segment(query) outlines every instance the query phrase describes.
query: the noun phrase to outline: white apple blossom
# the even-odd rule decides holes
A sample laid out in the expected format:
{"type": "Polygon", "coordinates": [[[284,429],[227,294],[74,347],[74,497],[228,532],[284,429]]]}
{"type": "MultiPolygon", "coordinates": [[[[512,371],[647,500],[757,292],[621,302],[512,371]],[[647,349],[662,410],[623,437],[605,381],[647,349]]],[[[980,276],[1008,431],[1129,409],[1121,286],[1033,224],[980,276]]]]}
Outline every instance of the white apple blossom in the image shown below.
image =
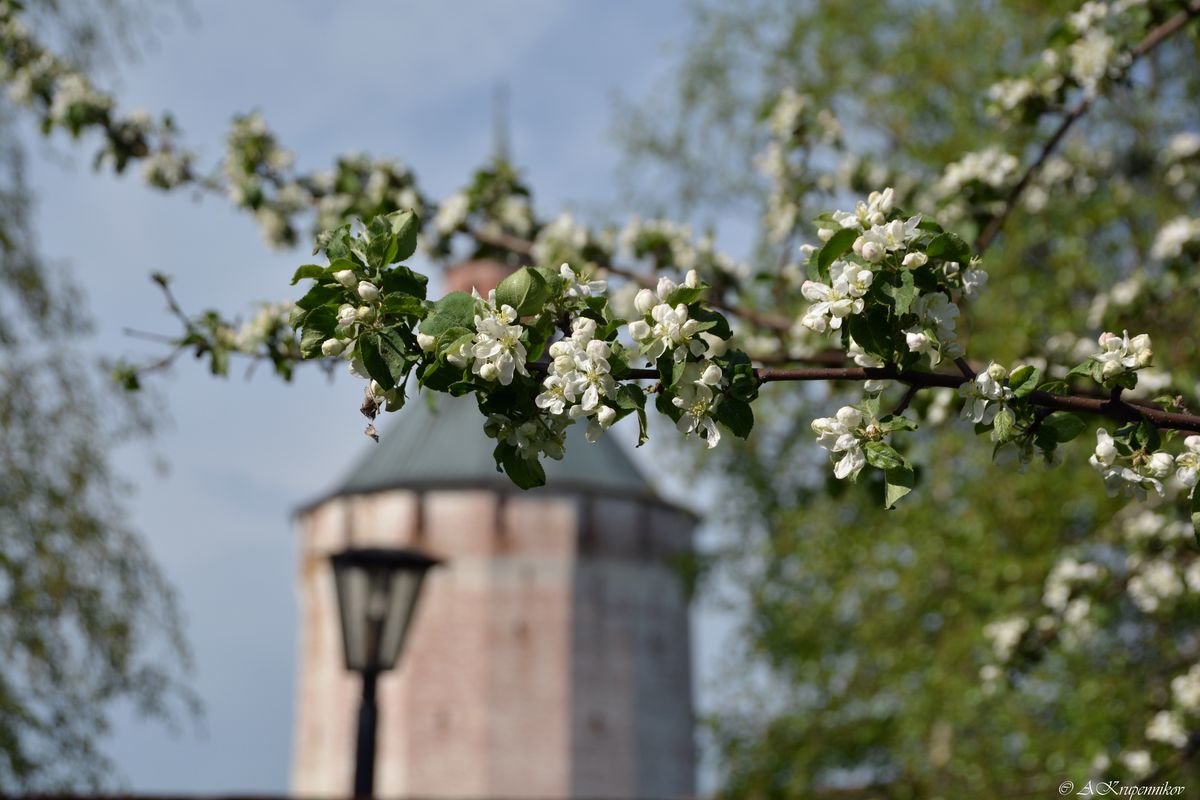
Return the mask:
{"type": "Polygon", "coordinates": [[[803,326],[818,333],[824,332],[828,329],[840,329],[845,317],[862,312],[865,302],[863,298],[871,286],[874,276],[871,270],[851,262],[839,260],[830,266],[830,284],[810,280],[801,285],[801,294],[813,304],[805,312],[800,321],[803,326]]]}
{"type": "Polygon", "coordinates": [[[1145,733],[1146,740],[1161,742],[1176,748],[1183,748],[1187,743],[1189,737],[1178,714],[1163,710],[1157,713],[1146,726],[1145,733]]]}
{"type": "Polygon", "coordinates": [[[1150,773],[1153,768],[1153,762],[1149,753],[1144,750],[1124,751],[1118,758],[1134,777],[1140,778],[1150,773]]]}
{"type": "Polygon", "coordinates": [[[1188,672],[1173,678],[1171,682],[1171,690],[1175,705],[1185,712],[1195,712],[1200,711],[1200,663],[1192,665],[1188,672]]]}
{"type": "MultiPolygon", "coordinates": [[[[643,319],[634,321],[629,324],[630,335],[640,346],[642,353],[652,361],[669,352],[675,362],[684,361],[689,355],[698,356],[704,353],[707,346],[700,336],[700,321],[690,318],[687,306],[681,303],[672,306],[665,301],[679,287],[667,277],[660,279],[656,290],[644,289],[638,292],[634,302],[636,310],[643,315],[643,319]]],[[[700,285],[695,270],[689,270],[683,286],[693,289],[700,285]]]]}
{"type": "Polygon", "coordinates": [[[457,192],[446,198],[439,206],[433,221],[434,227],[438,234],[444,236],[449,234],[456,230],[466,221],[469,210],[470,200],[464,192],[457,192]]]}
{"type": "Polygon", "coordinates": [[[336,271],[333,275],[334,280],[345,288],[350,289],[355,288],[358,282],[358,279],[353,269],[336,271]]]}
{"type": "Polygon", "coordinates": [[[379,289],[372,283],[364,280],[359,282],[357,286],[357,293],[365,302],[373,302],[378,300],[380,293],[379,289]]]}
{"type": "Polygon", "coordinates": [[[991,362],[986,370],[979,373],[973,381],[969,381],[959,386],[959,395],[965,400],[962,416],[977,424],[991,424],[1004,402],[1013,398],[1013,391],[1004,384],[1008,377],[1007,369],[995,362],[991,362]]]}
{"type": "Polygon", "coordinates": [[[1200,241],[1200,218],[1190,218],[1186,216],[1178,216],[1169,221],[1159,230],[1151,247],[1150,254],[1154,259],[1165,260],[1177,258],[1181,256],[1185,247],[1194,242],[1200,241]]]}
{"type": "Polygon", "coordinates": [[[335,338],[331,338],[324,341],[321,348],[322,354],[328,357],[334,357],[339,355],[344,351],[346,344],[345,340],[340,340],[335,338]]]}
{"type": "Polygon", "coordinates": [[[1008,661],[1028,629],[1030,623],[1023,617],[1012,617],[989,623],[984,627],[983,632],[985,637],[989,640],[998,659],[1002,662],[1008,661]]]}
{"type": "Polygon", "coordinates": [[[865,465],[866,461],[863,443],[867,436],[862,412],[851,406],[843,406],[834,417],[816,419],[811,424],[812,429],[817,435],[817,444],[829,451],[835,462],[834,475],[840,479],[849,478],[853,480],[865,465]]]}
{"type": "Polygon", "coordinates": [[[1176,477],[1183,486],[1189,488],[1189,498],[1200,476],[1200,436],[1190,435],[1184,439],[1185,452],[1175,456],[1175,465],[1177,469],[1176,477]]]}
{"type": "Polygon", "coordinates": [[[1126,329],[1122,337],[1110,332],[1103,332],[1098,339],[1100,352],[1091,356],[1092,359],[1102,364],[1101,374],[1104,380],[1114,378],[1126,372],[1144,368],[1151,364],[1153,356],[1150,337],[1146,334],[1139,334],[1131,339],[1126,329]]]}
{"type": "Polygon", "coordinates": [[[589,280],[580,280],[580,275],[567,263],[561,263],[559,273],[563,283],[563,294],[568,297],[576,299],[583,299],[600,296],[605,293],[608,283],[604,280],[595,279],[589,280]]]}
{"type": "Polygon", "coordinates": [[[672,404],[681,410],[681,415],[676,425],[677,429],[686,435],[694,434],[704,439],[709,449],[716,447],[720,440],[720,433],[716,425],[713,413],[721,397],[715,390],[721,387],[723,378],[720,367],[710,362],[688,364],[676,397],[672,398],[672,404]]]}
{"type": "Polygon", "coordinates": [[[884,224],[873,226],[856,239],[852,246],[853,252],[869,262],[878,263],[889,253],[906,250],[908,245],[921,234],[918,228],[921,218],[918,214],[904,221],[898,219],[884,224]]]}
{"type": "Polygon", "coordinates": [[[1174,566],[1167,559],[1155,558],[1138,564],[1134,575],[1127,581],[1126,590],[1134,604],[1145,613],[1152,613],[1159,609],[1163,602],[1179,596],[1184,590],[1184,584],[1174,566]]]}
{"type": "Polygon", "coordinates": [[[470,349],[473,373],[488,381],[499,381],[502,386],[511,384],[514,374],[528,375],[525,365],[527,354],[522,338],[523,329],[519,323],[517,312],[510,306],[504,305],[497,309],[488,305],[482,315],[477,314],[475,318],[476,335],[470,349]]]}
{"type": "Polygon", "coordinates": [[[1121,456],[1112,437],[1105,428],[1097,430],[1097,445],[1088,462],[1102,475],[1108,495],[1113,497],[1121,490],[1144,499],[1147,489],[1153,489],[1160,497],[1165,494],[1161,478],[1169,474],[1171,468],[1166,459],[1156,454],[1146,456],[1138,455],[1129,459],[1121,456]]]}

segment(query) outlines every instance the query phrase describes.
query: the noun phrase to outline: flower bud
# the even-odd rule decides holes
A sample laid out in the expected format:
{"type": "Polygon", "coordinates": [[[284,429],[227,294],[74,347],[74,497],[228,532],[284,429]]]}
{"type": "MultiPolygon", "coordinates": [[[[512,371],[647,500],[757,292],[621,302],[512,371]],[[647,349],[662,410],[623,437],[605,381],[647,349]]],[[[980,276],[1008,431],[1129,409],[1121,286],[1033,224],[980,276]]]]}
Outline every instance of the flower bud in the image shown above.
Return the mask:
{"type": "Polygon", "coordinates": [[[988,375],[996,382],[1003,382],[1008,376],[1007,370],[1001,365],[995,362],[991,362],[988,367],[987,370],[988,375]]]}
{"type": "Polygon", "coordinates": [[[348,289],[354,288],[358,280],[356,275],[353,270],[348,269],[339,271],[334,273],[333,277],[339,284],[348,289]]]}
{"type": "Polygon", "coordinates": [[[335,338],[331,338],[324,341],[321,348],[323,355],[330,357],[334,357],[340,355],[345,348],[345,342],[335,338]]]}
{"type": "Polygon", "coordinates": [[[1148,473],[1157,478],[1166,478],[1174,470],[1174,460],[1167,452],[1156,452],[1151,456],[1146,468],[1148,473]]]}
{"type": "Polygon", "coordinates": [[[612,408],[606,405],[602,405],[598,410],[596,416],[600,425],[605,428],[609,427],[614,423],[616,416],[616,411],[612,408]]]}
{"type": "Polygon", "coordinates": [[[417,341],[421,350],[425,352],[432,352],[436,344],[436,337],[422,333],[417,333],[417,341]]]}
{"type": "Polygon", "coordinates": [[[710,364],[703,372],[701,376],[701,381],[710,386],[715,386],[720,384],[722,377],[722,372],[719,366],[715,364],[710,364]]]}
{"type": "Polygon", "coordinates": [[[359,281],[357,289],[357,293],[364,301],[373,302],[377,300],[379,296],[379,290],[375,285],[367,281],[359,281]]]}
{"type": "Polygon", "coordinates": [[[907,253],[901,264],[905,267],[917,268],[927,264],[928,258],[925,253],[918,251],[907,253]]]}
{"type": "Polygon", "coordinates": [[[629,324],[629,331],[632,338],[636,341],[642,341],[649,338],[652,334],[652,330],[648,324],[642,320],[637,320],[629,324]]]}
{"type": "Polygon", "coordinates": [[[634,303],[636,310],[643,315],[649,314],[652,308],[658,304],[658,298],[654,291],[648,288],[644,288],[638,292],[635,298],[634,303]]]}
{"type": "Polygon", "coordinates": [[[356,311],[353,305],[344,304],[338,308],[337,319],[337,324],[344,328],[352,326],[356,321],[356,311]]]}
{"type": "Polygon", "coordinates": [[[495,381],[499,376],[499,370],[495,364],[489,362],[479,366],[479,374],[482,379],[489,381],[495,381]]]}
{"type": "Polygon", "coordinates": [[[355,311],[356,320],[362,322],[371,322],[375,317],[375,310],[368,306],[360,306],[355,311]]]}
{"type": "Polygon", "coordinates": [[[696,269],[692,269],[687,272],[685,277],[684,286],[688,288],[699,288],[699,278],[696,269]]]}

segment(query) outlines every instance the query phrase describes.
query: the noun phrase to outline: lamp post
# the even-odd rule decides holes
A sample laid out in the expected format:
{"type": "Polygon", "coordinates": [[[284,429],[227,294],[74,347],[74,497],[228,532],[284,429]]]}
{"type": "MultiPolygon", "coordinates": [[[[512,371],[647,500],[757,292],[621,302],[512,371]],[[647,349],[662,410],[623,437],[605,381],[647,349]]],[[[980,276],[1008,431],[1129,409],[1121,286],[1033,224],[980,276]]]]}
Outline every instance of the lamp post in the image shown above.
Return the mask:
{"type": "Polygon", "coordinates": [[[362,693],[358,721],[355,766],[354,795],[357,799],[373,797],[377,721],[376,686],[378,674],[392,668],[398,659],[416,606],[425,573],[440,561],[418,551],[398,549],[361,548],[345,550],[331,556],[339,605],[346,667],[362,675],[362,693]]]}

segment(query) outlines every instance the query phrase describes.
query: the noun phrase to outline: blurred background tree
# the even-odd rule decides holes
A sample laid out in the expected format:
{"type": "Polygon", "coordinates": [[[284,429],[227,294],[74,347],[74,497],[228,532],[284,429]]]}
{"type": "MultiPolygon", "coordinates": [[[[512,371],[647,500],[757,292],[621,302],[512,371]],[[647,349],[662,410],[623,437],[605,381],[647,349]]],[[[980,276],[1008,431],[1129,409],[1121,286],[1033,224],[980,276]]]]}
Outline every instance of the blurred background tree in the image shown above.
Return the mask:
{"type": "MultiPolygon", "coordinates": [[[[124,504],[128,489],[110,467],[113,448],[148,436],[161,410],[152,408],[153,398],[126,393],[114,386],[96,354],[88,351],[89,324],[85,301],[65,268],[40,258],[29,215],[36,198],[24,179],[25,154],[7,94],[0,96],[0,649],[5,655],[0,677],[0,791],[47,790],[96,786],[110,778],[110,767],[97,747],[114,703],[127,703],[142,713],[172,719],[195,701],[180,681],[189,661],[173,596],[139,534],[129,528],[124,504]]],[[[28,20],[83,67],[101,72],[116,58],[127,56],[163,7],[135,2],[46,2],[30,3],[28,20]]]]}
{"type": "MultiPolygon", "coordinates": [[[[760,430],[700,465],[719,487],[728,547],[715,558],[711,587],[731,580],[742,600],[742,666],[709,724],[727,797],[812,797],[822,788],[872,798],[1047,796],[1068,778],[1080,785],[1090,776],[1197,784],[1197,716],[1187,672],[1200,656],[1197,550],[1172,507],[1118,510],[1084,457],[1094,439],[1085,431],[1059,467],[995,468],[967,422],[953,420],[959,403],[947,392],[914,401],[927,429],[910,444],[929,469],[898,511],[882,511],[880,484],[834,482],[808,424],[861,394],[859,385],[808,390],[774,387],[759,404],[760,430]]],[[[1017,164],[1000,153],[1031,161],[1061,116],[1053,112],[1006,122],[996,81],[1033,69],[1080,3],[1018,0],[960,3],[867,0],[859,3],[752,0],[698,3],[676,75],[660,95],[625,104],[619,117],[629,156],[628,180],[646,209],[669,209],[697,222],[755,230],[763,304],[799,293],[786,279],[799,241],[815,241],[808,219],[892,184],[910,211],[933,211],[970,241],[984,218],[961,215],[964,201],[986,210],[989,192],[1014,182],[1017,164]],[[770,117],[788,91],[807,98],[808,109],[834,111],[842,125],[836,146],[812,152],[792,182],[797,225],[777,227],[761,166],[770,171],[770,117]],[[991,163],[966,180],[949,183],[943,171],[954,161],[969,173],[973,152],[991,163]]],[[[1194,409],[1200,365],[1194,321],[1197,293],[1195,258],[1157,237],[1171,219],[1197,211],[1195,179],[1181,173],[1200,123],[1195,30],[1160,47],[1072,130],[984,260],[991,279],[983,299],[969,307],[969,351],[1007,363],[1047,350],[1068,360],[1103,330],[1148,331],[1159,345],[1151,392],[1178,395],[1194,409]]]]}

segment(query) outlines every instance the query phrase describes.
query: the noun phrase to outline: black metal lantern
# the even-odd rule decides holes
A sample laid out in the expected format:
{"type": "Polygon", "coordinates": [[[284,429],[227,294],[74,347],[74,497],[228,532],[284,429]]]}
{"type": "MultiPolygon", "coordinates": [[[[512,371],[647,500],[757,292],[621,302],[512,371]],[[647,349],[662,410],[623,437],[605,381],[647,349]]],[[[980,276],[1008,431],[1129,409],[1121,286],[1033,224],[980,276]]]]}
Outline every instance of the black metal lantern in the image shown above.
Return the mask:
{"type": "Polygon", "coordinates": [[[348,550],[332,555],[332,560],[341,620],[345,660],[348,669],[361,673],[363,683],[358,725],[354,797],[364,798],[373,796],[376,729],[377,725],[376,686],[378,674],[392,668],[398,660],[417,602],[426,572],[440,561],[414,550],[365,548],[348,550]]]}

